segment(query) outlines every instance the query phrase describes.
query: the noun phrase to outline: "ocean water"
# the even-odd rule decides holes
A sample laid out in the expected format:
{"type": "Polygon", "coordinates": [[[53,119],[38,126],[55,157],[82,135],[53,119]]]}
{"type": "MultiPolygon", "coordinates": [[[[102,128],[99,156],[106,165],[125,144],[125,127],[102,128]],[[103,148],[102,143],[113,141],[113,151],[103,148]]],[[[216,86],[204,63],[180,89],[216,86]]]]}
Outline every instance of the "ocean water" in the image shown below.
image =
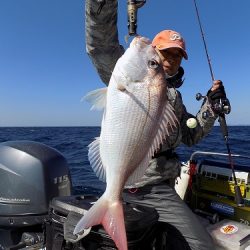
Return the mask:
{"type": "MultiPolygon", "coordinates": [[[[14,140],[29,140],[43,143],[56,149],[64,155],[69,165],[72,181],[74,193],[85,193],[89,191],[98,193],[102,192],[105,185],[97,179],[89,164],[87,156],[88,150],[87,146],[96,137],[100,134],[100,127],[0,127],[0,143],[2,142],[14,140]]],[[[196,146],[188,147],[182,144],[177,150],[177,152],[181,161],[187,161],[193,152],[198,150],[227,153],[227,149],[219,126],[214,126],[209,135],[204,138],[196,146]]],[[[232,153],[241,155],[250,156],[250,126],[232,126],[228,128],[229,134],[229,144],[232,153]]],[[[242,164],[250,167],[250,160],[238,158],[234,158],[234,164],[242,164]]],[[[227,157],[221,157],[220,161],[228,162],[227,157]]]]}

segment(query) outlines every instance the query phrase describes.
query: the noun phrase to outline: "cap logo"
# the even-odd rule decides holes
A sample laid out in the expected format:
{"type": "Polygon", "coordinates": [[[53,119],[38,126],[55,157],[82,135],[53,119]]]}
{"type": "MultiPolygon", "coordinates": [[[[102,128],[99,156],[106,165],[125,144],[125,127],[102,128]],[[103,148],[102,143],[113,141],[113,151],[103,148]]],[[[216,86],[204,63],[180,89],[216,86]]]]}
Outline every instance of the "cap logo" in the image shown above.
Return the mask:
{"type": "Polygon", "coordinates": [[[174,41],[177,40],[182,40],[182,38],[180,34],[176,33],[175,33],[170,36],[170,40],[174,41]]]}

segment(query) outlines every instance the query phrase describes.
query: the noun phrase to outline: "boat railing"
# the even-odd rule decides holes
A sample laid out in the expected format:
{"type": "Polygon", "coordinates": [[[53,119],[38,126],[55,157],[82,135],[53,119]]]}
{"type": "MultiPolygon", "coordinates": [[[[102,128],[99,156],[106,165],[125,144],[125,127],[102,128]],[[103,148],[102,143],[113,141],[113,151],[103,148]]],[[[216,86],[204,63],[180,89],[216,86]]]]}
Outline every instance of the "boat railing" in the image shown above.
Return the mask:
{"type": "MultiPolygon", "coordinates": [[[[228,158],[229,154],[225,153],[214,152],[206,151],[195,151],[195,153],[194,151],[190,157],[190,161],[194,160],[195,157],[203,155],[210,156],[225,156],[225,157],[227,156],[228,158]]],[[[236,158],[236,157],[244,159],[250,159],[250,156],[248,156],[237,154],[231,154],[231,156],[236,158]]]]}

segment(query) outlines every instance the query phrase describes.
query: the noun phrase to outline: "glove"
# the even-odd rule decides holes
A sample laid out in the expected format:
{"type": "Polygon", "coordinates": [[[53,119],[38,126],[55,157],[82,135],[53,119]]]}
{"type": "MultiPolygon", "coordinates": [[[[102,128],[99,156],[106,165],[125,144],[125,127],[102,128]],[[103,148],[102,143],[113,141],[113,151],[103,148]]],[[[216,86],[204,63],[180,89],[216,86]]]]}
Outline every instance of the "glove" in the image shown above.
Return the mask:
{"type": "Polygon", "coordinates": [[[226,95],[224,87],[222,81],[218,80],[217,80],[215,81],[214,82],[212,88],[208,91],[207,96],[209,100],[211,103],[215,102],[220,99],[225,99],[226,97],[226,95]]]}
{"type": "Polygon", "coordinates": [[[221,80],[215,80],[211,89],[208,91],[207,96],[210,103],[214,112],[217,114],[221,114],[224,113],[229,114],[231,110],[231,108],[229,100],[227,99],[225,90],[223,84],[221,80]]]}

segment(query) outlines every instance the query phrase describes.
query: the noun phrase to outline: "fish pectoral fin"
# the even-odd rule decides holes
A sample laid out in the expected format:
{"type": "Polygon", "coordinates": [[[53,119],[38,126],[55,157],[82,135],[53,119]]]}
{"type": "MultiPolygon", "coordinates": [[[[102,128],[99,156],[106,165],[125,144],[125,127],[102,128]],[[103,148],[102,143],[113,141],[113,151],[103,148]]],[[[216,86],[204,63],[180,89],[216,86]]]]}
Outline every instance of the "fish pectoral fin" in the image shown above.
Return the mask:
{"type": "Polygon", "coordinates": [[[106,180],[106,170],[102,162],[100,154],[100,137],[96,137],[94,141],[90,144],[89,145],[88,158],[90,162],[90,164],[93,170],[96,174],[96,175],[101,181],[105,182],[106,180]]]}
{"type": "Polygon", "coordinates": [[[107,87],[103,88],[101,88],[90,92],[80,100],[85,100],[91,103],[92,105],[91,110],[101,110],[105,108],[106,107],[107,91],[107,87]]]}
{"type": "Polygon", "coordinates": [[[121,201],[111,201],[105,198],[105,193],[86,213],[77,224],[73,233],[76,234],[80,232],[84,229],[91,227],[98,224],[102,224],[106,231],[114,241],[119,250],[127,250],[127,243],[125,227],[124,222],[124,218],[123,207],[121,201]]]}

